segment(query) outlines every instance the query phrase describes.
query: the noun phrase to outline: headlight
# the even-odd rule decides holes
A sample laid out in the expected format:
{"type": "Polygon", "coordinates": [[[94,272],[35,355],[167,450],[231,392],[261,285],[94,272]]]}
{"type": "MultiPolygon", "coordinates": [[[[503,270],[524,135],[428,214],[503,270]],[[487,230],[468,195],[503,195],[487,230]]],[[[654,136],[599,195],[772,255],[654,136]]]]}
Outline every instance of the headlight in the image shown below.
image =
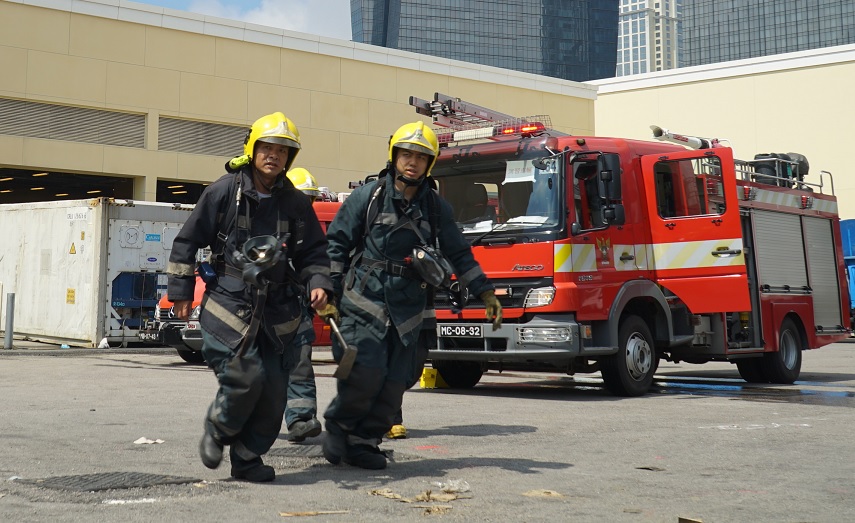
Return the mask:
{"type": "Polygon", "coordinates": [[[524,308],[530,308],[546,306],[551,304],[555,296],[556,287],[544,287],[540,288],[535,288],[528,291],[524,301],[524,308]]]}
{"type": "Polygon", "coordinates": [[[201,310],[201,305],[194,307],[189,317],[188,320],[199,320],[199,318],[201,310]]]}
{"type": "Polygon", "coordinates": [[[570,328],[566,327],[527,327],[517,329],[519,343],[560,343],[567,342],[572,340],[572,334],[570,328]]]}

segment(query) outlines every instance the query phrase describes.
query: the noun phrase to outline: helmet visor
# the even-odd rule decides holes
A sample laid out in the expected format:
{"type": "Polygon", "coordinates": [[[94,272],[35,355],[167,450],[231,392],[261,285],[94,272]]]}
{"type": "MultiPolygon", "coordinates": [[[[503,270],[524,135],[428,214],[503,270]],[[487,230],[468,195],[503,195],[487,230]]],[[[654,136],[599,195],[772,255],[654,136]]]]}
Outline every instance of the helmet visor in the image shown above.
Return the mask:
{"type": "Polygon", "coordinates": [[[434,157],[436,155],[432,149],[421,144],[408,142],[398,142],[393,145],[394,148],[401,148],[411,150],[415,152],[426,154],[430,157],[434,157]]]}
{"type": "Polygon", "coordinates": [[[272,136],[262,136],[257,139],[257,142],[262,142],[274,144],[283,145],[296,149],[300,149],[301,148],[300,144],[292,139],[284,137],[272,136]]]}

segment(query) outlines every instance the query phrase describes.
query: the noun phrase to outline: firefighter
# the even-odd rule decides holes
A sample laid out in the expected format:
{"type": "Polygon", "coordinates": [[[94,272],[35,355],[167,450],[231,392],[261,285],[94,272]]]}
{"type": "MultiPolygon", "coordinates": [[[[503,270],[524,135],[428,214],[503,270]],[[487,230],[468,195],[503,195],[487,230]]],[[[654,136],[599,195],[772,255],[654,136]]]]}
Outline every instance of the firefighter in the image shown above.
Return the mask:
{"type": "Polygon", "coordinates": [[[203,337],[203,356],[217,378],[220,386],[204,420],[204,434],[199,444],[200,459],[207,468],[217,468],[222,460],[224,446],[229,445],[232,477],[253,482],[273,481],[276,472],[261,459],[278,437],[283,418],[289,370],[296,358],[295,336],[302,318],[301,288],[307,288],[311,307],[325,314],[336,315],[335,307],[327,302],[332,289],[325,237],[309,200],[295,189],[285,174],[300,149],[299,133],[293,123],[279,111],[262,117],[253,123],[244,143],[244,157],[235,159],[236,169],[209,185],[174,241],[167,270],[169,277],[168,290],[177,318],[188,319],[194,291],[197,250],[210,245],[212,252],[210,267],[199,266],[206,284],[200,319],[203,337]]]}
{"type": "MultiPolygon", "coordinates": [[[[485,303],[487,319],[497,328],[501,325],[501,307],[495,296],[493,287],[474,258],[469,244],[457,228],[450,205],[435,192],[427,181],[430,171],[440,152],[436,134],[421,122],[405,124],[390,137],[387,166],[375,180],[359,187],[345,200],[328,229],[327,239],[333,281],[342,314],[340,329],[345,342],[358,350],[355,363],[347,379],[337,381],[337,394],[325,412],[327,436],[323,443],[324,457],[333,464],[341,462],[368,469],[386,468],[386,455],[377,447],[400,411],[404,392],[418,380],[427,352],[427,344],[436,344],[435,317],[432,302],[434,290],[426,281],[447,280],[447,264],[429,262],[442,257],[436,252],[420,265],[407,263],[416,248],[437,242],[461,282],[485,303]]],[[[344,349],[335,338],[332,349],[337,360],[343,356],[344,349]]]]}
{"type": "MultiPolygon", "coordinates": [[[[318,436],[323,431],[317,416],[317,398],[315,377],[312,364],[312,345],[315,340],[313,317],[313,308],[305,305],[302,320],[295,343],[300,348],[299,359],[291,372],[287,393],[287,401],[284,419],[288,430],[287,439],[293,442],[302,442],[308,437],[318,436]]],[[[320,192],[315,179],[308,170],[301,168],[292,168],[286,175],[296,188],[306,195],[313,204],[320,192]]]]}

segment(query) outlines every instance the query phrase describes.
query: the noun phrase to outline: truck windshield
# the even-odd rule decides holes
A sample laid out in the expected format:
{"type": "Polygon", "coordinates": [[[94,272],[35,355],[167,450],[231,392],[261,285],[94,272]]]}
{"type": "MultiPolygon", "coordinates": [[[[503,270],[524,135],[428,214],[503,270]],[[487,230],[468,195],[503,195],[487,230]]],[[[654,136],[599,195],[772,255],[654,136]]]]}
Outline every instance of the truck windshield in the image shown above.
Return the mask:
{"type": "MultiPolygon", "coordinates": [[[[452,206],[458,227],[466,234],[480,235],[491,230],[502,231],[501,236],[512,236],[516,233],[532,234],[542,232],[554,232],[561,224],[561,187],[558,161],[553,160],[538,168],[533,165],[531,159],[507,158],[482,158],[474,157],[467,163],[456,162],[448,165],[438,162],[431,175],[436,179],[440,193],[452,206]]],[[[544,156],[542,152],[532,158],[544,156]]]]}

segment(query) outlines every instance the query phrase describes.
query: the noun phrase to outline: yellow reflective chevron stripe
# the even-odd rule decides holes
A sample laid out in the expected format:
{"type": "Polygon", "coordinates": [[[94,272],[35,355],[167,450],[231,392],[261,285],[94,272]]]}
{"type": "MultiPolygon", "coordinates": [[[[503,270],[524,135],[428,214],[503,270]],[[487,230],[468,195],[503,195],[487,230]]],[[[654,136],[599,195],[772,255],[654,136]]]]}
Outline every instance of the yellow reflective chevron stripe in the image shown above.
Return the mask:
{"type": "Polygon", "coordinates": [[[572,263],[571,261],[572,245],[566,244],[554,244],[554,269],[556,273],[572,272],[572,263]]]}
{"type": "MultiPolygon", "coordinates": [[[[610,248],[614,264],[607,267],[619,271],[685,269],[703,267],[720,267],[745,265],[741,238],[657,244],[615,245],[610,248]],[[713,256],[712,252],[722,249],[741,252],[737,255],[713,256]],[[619,258],[625,254],[632,255],[633,259],[623,261],[619,258]]],[[[598,270],[596,245],[591,244],[556,244],[554,248],[554,273],[594,272],[598,270]]]]}
{"type": "Polygon", "coordinates": [[[596,246],[587,244],[558,244],[554,246],[554,269],[556,273],[581,272],[589,272],[597,270],[596,259],[596,246]]]}
{"type": "MultiPolygon", "coordinates": [[[[752,201],[784,207],[789,207],[795,209],[801,209],[801,195],[794,194],[782,191],[775,191],[756,188],[756,193],[752,201]]],[[[838,210],[838,206],[836,201],[822,199],[813,197],[813,203],[810,208],[813,210],[837,214],[838,210]]],[[[738,197],[741,201],[743,197],[742,188],[738,187],[738,197]]]]}
{"type": "Polygon", "coordinates": [[[742,238],[657,244],[652,245],[652,269],[659,270],[684,269],[688,268],[733,266],[744,265],[745,261],[742,251],[742,238]],[[721,256],[715,256],[711,253],[721,249],[739,251],[739,255],[721,256]]]}

